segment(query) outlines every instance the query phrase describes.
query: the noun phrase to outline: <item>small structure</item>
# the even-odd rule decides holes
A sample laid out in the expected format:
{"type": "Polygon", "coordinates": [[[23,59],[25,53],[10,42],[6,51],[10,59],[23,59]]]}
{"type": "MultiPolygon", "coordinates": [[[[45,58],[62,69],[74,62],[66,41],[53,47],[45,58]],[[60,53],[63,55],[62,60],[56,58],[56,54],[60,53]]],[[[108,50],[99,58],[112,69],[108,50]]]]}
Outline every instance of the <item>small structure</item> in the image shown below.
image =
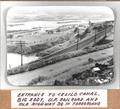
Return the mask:
{"type": "Polygon", "coordinates": [[[101,71],[99,67],[94,67],[93,69],[92,67],[92,72],[94,77],[97,77],[101,71]]]}
{"type": "Polygon", "coordinates": [[[100,68],[98,67],[94,67],[92,70],[92,72],[96,72],[100,71],[100,68]]]}
{"type": "Polygon", "coordinates": [[[47,30],[45,31],[49,34],[53,34],[55,32],[52,30],[47,30]]]}
{"type": "Polygon", "coordinates": [[[94,76],[95,77],[96,77],[101,73],[101,69],[100,64],[96,63],[95,65],[96,66],[91,69],[93,70],[91,70],[94,76]]]}

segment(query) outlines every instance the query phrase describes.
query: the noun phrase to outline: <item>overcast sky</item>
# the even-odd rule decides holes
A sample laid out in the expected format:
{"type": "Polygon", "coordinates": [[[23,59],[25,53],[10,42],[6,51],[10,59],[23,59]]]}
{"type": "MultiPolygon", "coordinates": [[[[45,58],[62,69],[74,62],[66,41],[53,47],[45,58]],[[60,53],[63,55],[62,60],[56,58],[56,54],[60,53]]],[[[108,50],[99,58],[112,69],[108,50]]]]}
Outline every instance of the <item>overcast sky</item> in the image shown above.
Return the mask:
{"type": "Polygon", "coordinates": [[[40,21],[41,20],[46,17],[53,18],[53,20],[57,18],[57,19],[64,18],[62,17],[67,17],[69,20],[69,18],[73,19],[71,18],[77,19],[81,17],[88,17],[93,18],[98,17],[102,18],[103,16],[103,18],[114,19],[113,11],[110,8],[101,6],[41,6],[37,7],[33,6],[29,7],[23,7],[25,6],[21,7],[15,7],[11,8],[8,12],[7,19],[9,21],[14,20],[19,21],[23,19],[27,21],[27,20],[31,20],[31,19],[33,20],[37,18],[35,17],[39,17],[40,21]],[[59,18],[58,17],[59,15],[59,18]]]}

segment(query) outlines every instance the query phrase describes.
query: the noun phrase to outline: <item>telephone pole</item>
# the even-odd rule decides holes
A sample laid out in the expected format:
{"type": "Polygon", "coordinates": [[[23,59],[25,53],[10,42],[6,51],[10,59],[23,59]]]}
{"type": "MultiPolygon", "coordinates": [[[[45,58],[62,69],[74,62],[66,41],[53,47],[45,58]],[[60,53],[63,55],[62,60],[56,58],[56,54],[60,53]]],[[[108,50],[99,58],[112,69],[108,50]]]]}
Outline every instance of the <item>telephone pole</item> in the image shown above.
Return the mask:
{"type": "Polygon", "coordinates": [[[21,66],[23,66],[23,46],[28,43],[25,43],[25,41],[17,41],[16,45],[20,46],[20,50],[21,58],[21,66]]]}
{"type": "Polygon", "coordinates": [[[96,39],[97,31],[98,27],[96,26],[93,28],[95,32],[95,33],[94,37],[95,35],[94,42],[94,46],[96,43],[96,39]]]}
{"type": "Polygon", "coordinates": [[[106,22],[104,26],[105,32],[105,37],[107,37],[107,24],[106,22]]]}

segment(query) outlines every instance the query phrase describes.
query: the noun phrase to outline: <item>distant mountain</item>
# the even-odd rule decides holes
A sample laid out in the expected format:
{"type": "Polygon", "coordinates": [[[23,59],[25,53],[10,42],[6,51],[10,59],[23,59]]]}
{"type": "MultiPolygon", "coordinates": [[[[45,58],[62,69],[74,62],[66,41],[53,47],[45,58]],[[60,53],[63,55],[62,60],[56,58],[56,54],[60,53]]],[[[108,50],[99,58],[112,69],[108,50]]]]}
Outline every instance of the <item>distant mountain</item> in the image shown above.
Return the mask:
{"type": "Polygon", "coordinates": [[[89,14],[85,14],[83,15],[63,15],[59,16],[61,15],[57,16],[45,15],[41,16],[37,15],[38,16],[32,16],[31,14],[31,17],[26,15],[27,16],[13,16],[13,18],[9,20],[8,19],[8,24],[9,22],[16,23],[24,22],[33,21],[57,21],[72,20],[96,20],[99,19],[97,20],[111,19],[109,18],[113,19],[107,15],[103,14],[102,15],[98,14],[93,15],[89,14]]]}

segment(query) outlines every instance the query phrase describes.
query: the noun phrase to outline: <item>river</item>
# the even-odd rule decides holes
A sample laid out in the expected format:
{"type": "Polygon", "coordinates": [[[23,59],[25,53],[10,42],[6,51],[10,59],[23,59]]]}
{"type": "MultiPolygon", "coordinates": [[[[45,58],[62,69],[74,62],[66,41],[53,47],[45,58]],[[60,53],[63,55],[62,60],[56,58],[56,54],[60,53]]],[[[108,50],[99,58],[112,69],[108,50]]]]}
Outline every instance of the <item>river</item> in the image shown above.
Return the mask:
{"type": "Polygon", "coordinates": [[[88,23],[88,21],[84,20],[80,20],[74,21],[75,20],[71,21],[67,22],[69,21],[64,22],[66,21],[59,23],[56,21],[32,21],[17,23],[8,23],[7,28],[7,30],[13,30],[11,31],[16,30],[31,30],[33,28],[37,27],[41,27],[42,32],[43,31],[51,29],[54,29],[58,27],[63,25],[76,24],[80,24],[87,25],[88,23]]]}
{"type": "MultiPolygon", "coordinates": [[[[21,55],[20,54],[12,53],[7,53],[7,69],[10,69],[18,66],[21,65],[21,55]]],[[[32,61],[36,60],[40,57],[32,56],[27,56],[23,55],[23,64],[28,63],[32,61]]]]}

